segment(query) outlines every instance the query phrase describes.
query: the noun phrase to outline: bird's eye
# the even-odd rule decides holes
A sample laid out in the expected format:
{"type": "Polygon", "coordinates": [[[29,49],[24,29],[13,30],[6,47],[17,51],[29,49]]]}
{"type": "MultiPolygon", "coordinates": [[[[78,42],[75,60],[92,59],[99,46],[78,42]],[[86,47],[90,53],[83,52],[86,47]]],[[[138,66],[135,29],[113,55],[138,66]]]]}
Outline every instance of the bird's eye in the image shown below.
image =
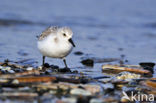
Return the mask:
{"type": "Polygon", "coordinates": [[[63,32],[63,36],[66,36],[65,32],[64,34],[63,32]]]}

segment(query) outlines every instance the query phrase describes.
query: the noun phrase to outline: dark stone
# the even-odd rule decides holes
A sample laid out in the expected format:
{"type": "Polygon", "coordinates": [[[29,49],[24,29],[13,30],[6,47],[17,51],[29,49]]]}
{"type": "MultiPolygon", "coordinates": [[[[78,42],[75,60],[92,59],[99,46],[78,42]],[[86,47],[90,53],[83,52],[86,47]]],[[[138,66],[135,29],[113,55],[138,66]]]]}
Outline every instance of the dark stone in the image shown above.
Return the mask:
{"type": "Polygon", "coordinates": [[[1,70],[2,75],[3,74],[4,74],[8,73],[4,70],[1,70]]]}
{"type": "Polygon", "coordinates": [[[71,72],[77,74],[78,72],[79,71],[75,70],[71,72]]]}
{"type": "Polygon", "coordinates": [[[83,60],[80,62],[84,65],[93,67],[94,65],[94,61],[91,59],[86,59],[84,60],[83,60]]]}
{"type": "Polygon", "coordinates": [[[152,82],[156,82],[156,80],[149,80],[152,82]]]}
{"type": "Polygon", "coordinates": [[[14,68],[16,69],[13,69],[16,73],[23,72],[23,69],[18,68],[14,68]]]}
{"type": "Polygon", "coordinates": [[[79,56],[84,54],[80,51],[76,51],[78,52],[74,52],[74,54],[79,56]]]}
{"type": "Polygon", "coordinates": [[[50,75],[52,72],[53,71],[49,69],[45,71],[46,76],[47,75],[50,75]]]}
{"type": "Polygon", "coordinates": [[[61,68],[60,67],[59,72],[64,72],[62,73],[67,72],[71,72],[70,68],[68,68],[64,67],[66,68],[61,68]]]}
{"type": "Polygon", "coordinates": [[[130,61],[126,60],[124,61],[127,63],[130,61]]]}
{"type": "Polygon", "coordinates": [[[138,64],[140,65],[140,66],[147,70],[151,71],[151,73],[154,73],[154,70],[153,69],[155,65],[155,63],[149,62],[143,62],[138,64]]]}
{"type": "Polygon", "coordinates": [[[123,51],[123,48],[118,48],[119,51],[123,51]]]}
{"type": "Polygon", "coordinates": [[[49,68],[51,66],[47,63],[45,63],[44,66],[45,68],[49,68]]]}
{"type": "Polygon", "coordinates": [[[92,97],[87,96],[89,97],[84,96],[80,96],[77,98],[77,102],[75,103],[89,103],[92,97]]]}
{"type": "Polygon", "coordinates": [[[78,86],[78,88],[85,89],[84,87],[80,86],[78,86]]]}
{"type": "Polygon", "coordinates": [[[59,66],[55,65],[51,65],[49,66],[53,69],[59,69],[59,66]]]}

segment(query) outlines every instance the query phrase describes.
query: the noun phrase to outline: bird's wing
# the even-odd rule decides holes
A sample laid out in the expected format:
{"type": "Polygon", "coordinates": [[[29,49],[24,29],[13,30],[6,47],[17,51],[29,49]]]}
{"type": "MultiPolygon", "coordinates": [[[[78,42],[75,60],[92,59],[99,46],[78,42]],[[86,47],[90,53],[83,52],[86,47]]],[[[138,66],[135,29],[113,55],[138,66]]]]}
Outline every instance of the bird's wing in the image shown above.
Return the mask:
{"type": "Polygon", "coordinates": [[[44,31],[42,32],[40,36],[38,36],[38,40],[42,40],[46,37],[51,34],[54,34],[52,35],[56,34],[57,30],[58,32],[58,27],[56,26],[51,26],[53,27],[49,27],[44,31]]]}

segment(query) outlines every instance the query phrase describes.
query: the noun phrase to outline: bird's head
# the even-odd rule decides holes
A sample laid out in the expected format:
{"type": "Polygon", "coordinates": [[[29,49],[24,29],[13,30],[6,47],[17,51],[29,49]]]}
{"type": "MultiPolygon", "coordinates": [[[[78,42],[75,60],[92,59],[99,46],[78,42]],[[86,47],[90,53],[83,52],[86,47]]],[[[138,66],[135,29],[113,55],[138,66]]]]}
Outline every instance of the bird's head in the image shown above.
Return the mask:
{"type": "Polygon", "coordinates": [[[69,41],[73,46],[74,48],[75,46],[75,45],[73,41],[72,40],[73,33],[71,29],[68,27],[63,27],[59,29],[57,35],[59,35],[59,39],[60,38],[64,40],[69,41]]]}

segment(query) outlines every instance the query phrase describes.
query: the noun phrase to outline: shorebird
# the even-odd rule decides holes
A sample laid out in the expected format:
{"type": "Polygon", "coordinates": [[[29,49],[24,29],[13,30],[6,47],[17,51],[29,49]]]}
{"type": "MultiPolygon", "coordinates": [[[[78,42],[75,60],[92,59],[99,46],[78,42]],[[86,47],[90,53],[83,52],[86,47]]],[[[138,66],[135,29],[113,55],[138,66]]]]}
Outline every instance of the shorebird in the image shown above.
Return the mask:
{"type": "Polygon", "coordinates": [[[66,68],[68,68],[65,57],[72,51],[73,47],[75,47],[75,45],[73,41],[72,42],[72,37],[73,33],[71,29],[68,27],[50,27],[48,28],[44,31],[42,32],[40,36],[38,36],[38,40],[37,45],[39,50],[43,56],[42,61],[42,65],[44,66],[45,61],[45,57],[55,58],[59,58],[64,60],[63,61],[65,65],[66,68]]]}

